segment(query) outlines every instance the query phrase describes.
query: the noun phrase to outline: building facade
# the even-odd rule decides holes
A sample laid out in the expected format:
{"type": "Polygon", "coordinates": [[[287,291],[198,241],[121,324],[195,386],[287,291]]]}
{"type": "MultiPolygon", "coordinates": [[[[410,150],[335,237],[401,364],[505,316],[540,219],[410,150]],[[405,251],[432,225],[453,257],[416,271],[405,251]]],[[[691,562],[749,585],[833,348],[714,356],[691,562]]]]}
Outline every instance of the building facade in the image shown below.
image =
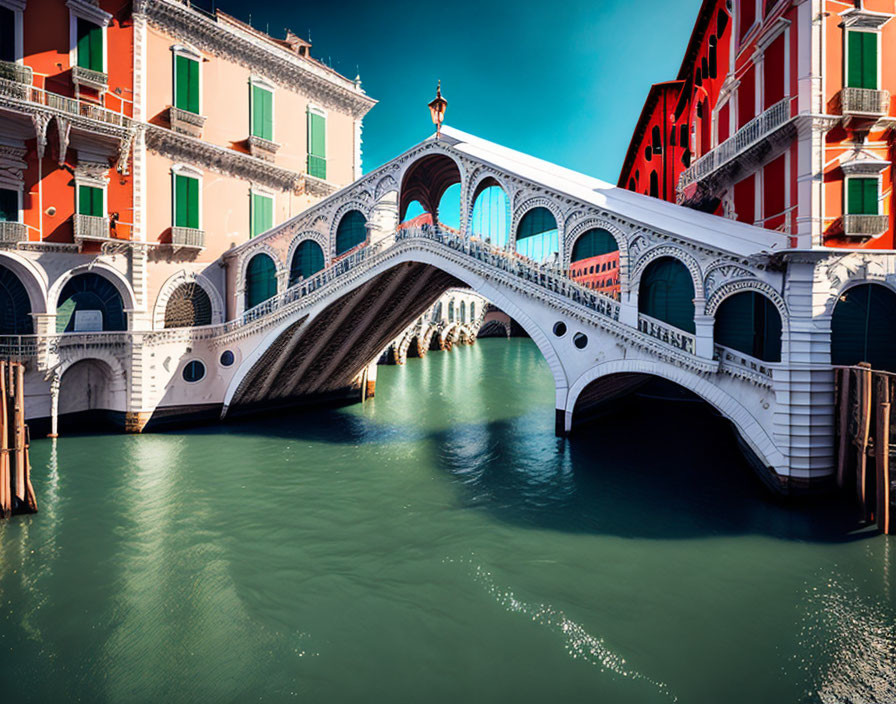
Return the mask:
{"type": "Polygon", "coordinates": [[[894,249],[892,169],[895,115],[890,98],[896,78],[887,56],[896,52],[896,27],[893,3],[886,0],[705,0],[701,7],[676,80],[653,85],[637,123],[619,177],[618,186],[783,233],[780,248],[817,246],[871,249],[894,249]]]}

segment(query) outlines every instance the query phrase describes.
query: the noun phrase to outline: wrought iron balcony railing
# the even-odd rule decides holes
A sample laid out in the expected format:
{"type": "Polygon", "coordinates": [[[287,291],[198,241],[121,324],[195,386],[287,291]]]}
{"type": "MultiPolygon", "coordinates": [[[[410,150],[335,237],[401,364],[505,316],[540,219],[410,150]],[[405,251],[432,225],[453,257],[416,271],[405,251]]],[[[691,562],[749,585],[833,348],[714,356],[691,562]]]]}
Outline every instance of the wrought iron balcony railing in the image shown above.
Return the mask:
{"type": "Polygon", "coordinates": [[[889,114],[890,102],[890,96],[889,91],[849,87],[844,87],[839,94],[841,113],[845,116],[874,117],[881,117],[889,114]]]}
{"type": "Polygon", "coordinates": [[[0,244],[12,244],[28,240],[27,227],[24,223],[18,222],[0,221],[0,244]]]}
{"type": "Polygon", "coordinates": [[[248,139],[248,143],[251,155],[269,161],[273,161],[280,145],[272,141],[251,134],[248,139]]]}
{"type": "Polygon", "coordinates": [[[200,249],[204,248],[204,231],[196,228],[180,227],[171,227],[171,243],[174,247],[200,249]]]}
{"type": "Polygon", "coordinates": [[[111,239],[109,233],[109,221],[107,217],[85,215],[79,214],[73,215],[74,231],[74,237],[76,242],[85,241],[107,241],[111,239]]]}
{"type": "Polygon", "coordinates": [[[78,66],[72,67],[72,81],[77,85],[83,85],[98,90],[105,90],[108,86],[108,75],[105,73],[78,66]]]}
{"type": "Polygon", "coordinates": [[[770,135],[787,123],[790,119],[790,98],[785,98],[769,108],[741,128],[731,137],[698,159],[687,169],[683,171],[679,179],[679,189],[683,189],[692,184],[703,179],[770,135]]]}
{"type": "Polygon", "coordinates": [[[99,105],[64,96],[7,79],[0,78],[0,98],[9,98],[43,106],[51,110],[75,117],[85,118],[98,121],[121,128],[129,128],[132,120],[123,114],[109,110],[99,105]]]}
{"type": "Polygon", "coordinates": [[[5,61],[0,61],[0,78],[28,85],[31,85],[33,78],[33,73],[30,67],[13,62],[5,61]]]}
{"type": "Polygon", "coordinates": [[[172,130],[184,134],[195,137],[201,137],[202,131],[207,117],[195,113],[172,106],[169,106],[169,123],[172,130]]]}
{"type": "Polygon", "coordinates": [[[871,237],[878,236],[886,232],[889,228],[889,215],[867,215],[847,214],[843,216],[843,229],[844,235],[854,237],[871,237]]]}

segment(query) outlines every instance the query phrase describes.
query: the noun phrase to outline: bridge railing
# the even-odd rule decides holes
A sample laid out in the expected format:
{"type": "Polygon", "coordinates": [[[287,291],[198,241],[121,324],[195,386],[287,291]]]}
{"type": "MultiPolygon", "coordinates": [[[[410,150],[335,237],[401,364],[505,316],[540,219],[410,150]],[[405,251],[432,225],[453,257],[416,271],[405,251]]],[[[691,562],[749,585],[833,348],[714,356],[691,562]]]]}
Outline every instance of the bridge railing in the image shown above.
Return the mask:
{"type": "Polygon", "coordinates": [[[647,335],[691,354],[695,354],[696,336],[664,322],[643,314],[638,315],[638,329],[647,335]]]}
{"type": "Polygon", "coordinates": [[[773,373],[773,364],[745,354],[737,350],[716,344],[714,347],[714,358],[720,361],[723,367],[727,367],[734,371],[741,370],[748,373],[771,380],[773,373]]]}

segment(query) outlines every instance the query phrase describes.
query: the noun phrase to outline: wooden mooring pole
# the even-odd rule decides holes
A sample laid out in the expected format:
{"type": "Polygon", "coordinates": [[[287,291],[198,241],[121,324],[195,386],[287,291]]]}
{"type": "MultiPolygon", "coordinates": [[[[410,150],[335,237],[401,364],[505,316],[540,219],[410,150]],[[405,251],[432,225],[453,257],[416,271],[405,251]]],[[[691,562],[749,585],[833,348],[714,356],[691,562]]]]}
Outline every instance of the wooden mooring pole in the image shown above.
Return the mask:
{"type": "Polygon", "coordinates": [[[21,363],[0,361],[0,518],[4,518],[16,513],[32,513],[37,511],[36,498],[30,478],[29,443],[29,435],[25,421],[24,398],[24,367],[21,363]]]}

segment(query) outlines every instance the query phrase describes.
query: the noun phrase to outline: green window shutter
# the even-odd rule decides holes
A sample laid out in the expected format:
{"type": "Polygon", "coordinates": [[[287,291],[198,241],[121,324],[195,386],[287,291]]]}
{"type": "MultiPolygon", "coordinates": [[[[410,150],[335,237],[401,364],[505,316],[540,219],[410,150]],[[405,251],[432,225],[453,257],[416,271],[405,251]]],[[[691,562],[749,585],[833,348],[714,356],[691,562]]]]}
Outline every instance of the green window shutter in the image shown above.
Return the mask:
{"type": "Polygon", "coordinates": [[[878,215],[878,182],[876,178],[848,178],[847,183],[847,213],[857,215],[878,215]]]}
{"type": "Polygon", "coordinates": [[[99,217],[103,216],[103,192],[101,188],[86,186],[79,186],[78,191],[78,214],[99,217]]]}
{"type": "Polygon", "coordinates": [[[273,96],[270,90],[252,85],[252,135],[271,141],[273,140],[273,117],[272,108],[273,96]]]}
{"type": "Polygon", "coordinates": [[[256,194],[252,194],[251,211],[251,232],[250,236],[253,237],[269,230],[273,225],[273,199],[264,195],[256,194]]]}
{"type": "Polygon", "coordinates": [[[76,27],[77,37],[77,63],[79,67],[103,73],[103,36],[104,28],[82,19],[78,19],[76,27]]]}
{"type": "Polygon", "coordinates": [[[326,179],[326,118],[318,114],[308,111],[308,173],[317,178],[326,179]]]}
{"type": "Polygon", "coordinates": [[[175,55],[175,107],[197,114],[199,113],[199,62],[181,55],[175,55]]]}
{"type": "Polygon", "coordinates": [[[175,178],[175,219],[174,226],[199,229],[199,183],[198,179],[177,174],[175,178]]]}
{"type": "Polygon", "coordinates": [[[874,89],[878,89],[877,60],[878,34],[869,32],[850,31],[847,36],[847,54],[848,64],[847,87],[874,89]]]}

